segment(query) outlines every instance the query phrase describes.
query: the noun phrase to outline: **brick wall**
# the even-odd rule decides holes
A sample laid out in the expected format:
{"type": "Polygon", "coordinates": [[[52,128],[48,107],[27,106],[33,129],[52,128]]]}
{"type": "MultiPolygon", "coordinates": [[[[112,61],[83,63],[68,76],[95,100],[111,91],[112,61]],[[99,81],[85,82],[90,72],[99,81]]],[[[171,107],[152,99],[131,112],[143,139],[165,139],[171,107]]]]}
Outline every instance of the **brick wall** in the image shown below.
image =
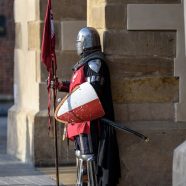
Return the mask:
{"type": "Polygon", "coordinates": [[[13,9],[13,0],[1,0],[0,3],[0,16],[5,16],[6,20],[6,35],[4,36],[0,36],[0,97],[3,96],[12,96],[13,94],[13,70],[14,62],[13,64],[14,54],[14,37],[15,39],[14,28],[13,9]]]}

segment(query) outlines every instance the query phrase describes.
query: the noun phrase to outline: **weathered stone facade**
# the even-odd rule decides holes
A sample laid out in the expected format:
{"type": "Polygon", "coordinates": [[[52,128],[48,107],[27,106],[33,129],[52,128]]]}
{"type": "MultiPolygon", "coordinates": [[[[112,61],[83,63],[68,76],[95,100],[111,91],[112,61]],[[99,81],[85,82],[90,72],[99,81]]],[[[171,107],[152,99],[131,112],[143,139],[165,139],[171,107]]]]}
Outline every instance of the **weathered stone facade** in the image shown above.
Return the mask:
{"type": "Polygon", "coordinates": [[[109,0],[89,0],[87,5],[88,16],[87,18],[88,26],[96,27],[102,37],[103,51],[105,52],[111,72],[111,78],[116,120],[132,128],[142,132],[150,137],[150,142],[147,144],[130,135],[118,132],[122,171],[122,178],[119,185],[142,186],[155,186],[172,185],[172,168],[173,152],[176,146],[183,142],[185,138],[186,127],[185,123],[176,123],[173,121],[185,121],[184,111],[184,91],[181,87],[182,82],[185,77],[183,73],[177,73],[184,67],[183,60],[185,45],[184,41],[183,26],[184,25],[183,18],[184,17],[183,10],[184,6],[183,2],[175,0],[168,1],[158,0],[160,1],[122,0],[115,1],[109,0]],[[182,115],[180,112],[180,106],[182,109],[182,115]]]}
{"type": "MultiPolygon", "coordinates": [[[[14,7],[15,12],[14,16],[15,20],[16,38],[14,56],[15,67],[14,70],[14,85],[15,105],[9,110],[8,119],[8,153],[15,155],[17,157],[23,161],[33,163],[36,165],[49,165],[54,164],[54,138],[48,136],[48,128],[47,99],[48,101],[46,82],[47,76],[47,72],[44,66],[41,62],[40,53],[43,25],[43,21],[47,4],[47,0],[14,0],[14,7]]],[[[58,77],[64,79],[69,79],[71,75],[71,67],[78,59],[75,49],[75,36],[80,28],[86,25],[86,1],[69,1],[57,0],[53,2],[53,9],[55,20],[56,44],[56,52],[58,64],[58,77]],[[65,28],[69,32],[65,32],[65,28]],[[79,8],[77,9],[77,4],[79,8]]],[[[72,152],[69,153],[69,157],[67,159],[66,146],[66,141],[62,142],[62,126],[58,124],[59,160],[60,163],[70,163],[74,162],[74,157],[72,157],[72,152]]],[[[61,96],[65,96],[62,93],[61,96]]]]}
{"type": "MultiPolygon", "coordinates": [[[[122,177],[119,185],[142,186],[168,186],[172,184],[172,168],[173,152],[176,147],[185,140],[186,130],[185,122],[179,123],[179,121],[186,121],[185,86],[184,87],[185,56],[184,1],[176,0],[98,0],[79,1],[53,0],[53,9],[55,21],[56,41],[56,50],[58,65],[58,78],[63,79],[69,79],[71,75],[71,67],[78,59],[75,50],[75,37],[79,29],[86,25],[95,27],[99,31],[104,52],[106,56],[110,70],[115,113],[117,121],[143,133],[151,138],[148,144],[131,135],[117,131],[120,150],[122,173],[122,177]]],[[[36,165],[53,164],[54,155],[53,150],[53,139],[47,136],[47,93],[45,81],[47,77],[46,69],[40,61],[40,53],[43,22],[47,0],[15,0],[15,22],[16,26],[15,63],[15,105],[9,110],[8,125],[8,152],[27,162],[31,162],[36,165]]],[[[74,163],[73,149],[70,152],[68,160],[66,156],[65,142],[61,142],[62,126],[58,124],[59,141],[59,155],[60,163],[74,163]]],[[[60,98],[65,94],[59,94],[60,98]]]]}

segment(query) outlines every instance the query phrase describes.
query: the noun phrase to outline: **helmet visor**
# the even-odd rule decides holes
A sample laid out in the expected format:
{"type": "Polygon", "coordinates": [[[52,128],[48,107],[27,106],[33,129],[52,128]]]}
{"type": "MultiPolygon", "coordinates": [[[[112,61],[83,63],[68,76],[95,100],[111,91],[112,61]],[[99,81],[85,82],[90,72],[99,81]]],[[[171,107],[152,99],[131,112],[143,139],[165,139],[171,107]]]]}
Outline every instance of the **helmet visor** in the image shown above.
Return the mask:
{"type": "Polygon", "coordinates": [[[83,46],[81,41],[77,41],[76,44],[76,46],[77,54],[80,55],[83,53],[83,46]]]}

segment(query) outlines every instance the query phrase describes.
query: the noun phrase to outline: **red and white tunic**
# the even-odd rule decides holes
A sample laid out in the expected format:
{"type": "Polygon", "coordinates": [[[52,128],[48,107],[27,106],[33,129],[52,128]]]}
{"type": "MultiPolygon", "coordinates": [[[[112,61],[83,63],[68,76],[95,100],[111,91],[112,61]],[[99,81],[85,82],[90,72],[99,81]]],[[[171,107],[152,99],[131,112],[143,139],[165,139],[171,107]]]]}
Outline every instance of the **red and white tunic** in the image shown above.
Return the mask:
{"type": "MultiPolygon", "coordinates": [[[[73,137],[80,134],[84,133],[85,134],[89,134],[90,132],[90,121],[85,121],[87,122],[76,123],[72,123],[67,125],[67,136],[68,138],[73,140],[73,137]]],[[[69,92],[71,93],[76,86],[80,85],[86,81],[86,79],[84,73],[84,66],[82,66],[82,67],[78,69],[78,70],[73,73],[72,78],[70,84],[69,92]]]]}

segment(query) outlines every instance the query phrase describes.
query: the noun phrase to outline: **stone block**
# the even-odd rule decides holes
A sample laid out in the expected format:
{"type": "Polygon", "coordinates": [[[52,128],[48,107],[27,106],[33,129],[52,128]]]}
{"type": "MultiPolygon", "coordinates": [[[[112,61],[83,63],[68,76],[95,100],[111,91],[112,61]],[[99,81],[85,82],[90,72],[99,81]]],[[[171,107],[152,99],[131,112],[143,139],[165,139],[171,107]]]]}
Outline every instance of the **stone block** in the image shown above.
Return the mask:
{"type": "Polygon", "coordinates": [[[103,43],[103,48],[105,53],[110,55],[114,55],[139,56],[152,56],[156,57],[159,56],[163,57],[174,58],[176,54],[176,50],[175,46],[176,42],[176,32],[168,32],[170,31],[165,32],[161,31],[157,32],[153,31],[113,31],[109,30],[111,31],[106,31],[104,32],[103,43]]]}
{"type": "Polygon", "coordinates": [[[168,120],[169,121],[174,121],[175,117],[174,104],[172,103],[142,103],[140,104],[114,104],[114,108],[115,114],[116,119],[122,121],[164,121],[168,120]]]}
{"type": "Polygon", "coordinates": [[[88,26],[94,27],[98,29],[106,28],[105,27],[105,5],[103,4],[100,6],[94,6],[91,10],[91,16],[89,18],[88,22],[88,26]]]}
{"type": "MultiPolygon", "coordinates": [[[[54,24],[55,38],[55,49],[56,51],[59,50],[57,51],[61,50],[61,22],[57,21],[55,21],[54,24]]],[[[40,24],[40,39],[41,37],[40,42],[40,48],[42,44],[42,39],[44,24],[42,21],[40,24]]]]}
{"type": "MultiPolygon", "coordinates": [[[[52,8],[54,16],[54,19],[59,21],[67,19],[84,20],[86,20],[86,0],[78,0],[74,1],[70,0],[54,0],[56,1],[52,1],[52,8]]],[[[46,10],[47,0],[41,0],[39,1],[40,7],[40,19],[43,20],[44,20],[45,12],[46,10]]]]}
{"type": "Polygon", "coordinates": [[[129,115],[128,108],[128,104],[118,104],[114,103],[114,109],[115,119],[121,121],[119,122],[124,122],[129,121],[129,115]]]}
{"type": "Polygon", "coordinates": [[[89,4],[93,5],[91,6],[96,6],[102,3],[106,3],[108,1],[106,0],[97,0],[91,1],[93,0],[88,0],[89,4]]]}
{"type": "Polygon", "coordinates": [[[25,9],[26,11],[25,2],[24,4],[22,0],[15,0],[14,3],[14,18],[15,22],[22,22],[25,18],[25,9]]]}
{"type": "MultiPolygon", "coordinates": [[[[48,95],[47,84],[46,82],[42,82],[40,83],[39,84],[39,108],[40,110],[44,110],[48,108],[48,95]]],[[[52,102],[51,106],[53,105],[53,101],[52,98],[54,97],[51,97],[51,104],[52,102]]]]}
{"type": "Polygon", "coordinates": [[[132,79],[126,78],[122,79],[114,78],[116,79],[111,79],[112,83],[113,99],[115,103],[157,103],[174,102],[178,101],[179,83],[178,79],[174,77],[145,77],[143,78],[130,78],[132,79]]]}
{"type": "Polygon", "coordinates": [[[70,80],[73,72],[72,69],[72,68],[79,60],[79,58],[76,52],[74,51],[70,52],[65,52],[59,53],[57,56],[58,64],[57,77],[58,75],[59,79],[66,80],[70,80]]]}
{"type": "MultiPolygon", "coordinates": [[[[119,3],[117,4],[107,4],[105,7],[105,16],[102,18],[100,19],[106,19],[102,21],[100,21],[104,23],[105,21],[105,27],[108,29],[124,29],[126,21],[127,11],[126,6],[123,5],[125,4],[119,3]]],[[[92,18],[93,20],[97,21],[94,16],[92,18]]]]}
{"type": "Polygon", "coordinates": [[[26,0],[28,1],[22,0],[15,0],[14,3],[14,16],[15,22],[19,22],[32,21],[38,20],[39,16],[39,14],[38,1],[36,0],[26,0]],[[32,10],[33,11],[28,11],[28,10],[32,10]]]}
{"type": "MultiPolygon", "coordinates": [[[[28,19],[27,17],[28,21],[34,21],[39,20],[39,14],[40,16],[39,9],[39,1],[37,0],[27,0],[27,7],[26,11],[27,11],[28,14],[28,19]],[[31,10],[33,11],[28,11],[27,10],[31,10]]],[[[23,0],[23,4],[26,2],[23,0]]]]}
{"type": "Polygon", "coordinates": [[[54,24],[55,36],[56,40],[55,38],[55,49],[60,51],[62,47],[61,44],[61,37],[62,39],[61,30],[61,22],[55,22],[54,24]]]}
{"type": "Polygon", "coordinates": [[[35,22],[35,21],[33,22],[28,22],[28,49],[31,50],[39,50],[41,47],[40,42],[41,44],[40,30],[40,26],[41,26],[40,22],[35,22]]]}
{"type": "MultiPolygon", "coordinates": [[[[93,0],[87,0],[87,25],[89,26],[93,26],[93,20],[96,25],[96,23],[93,19],[93,18],[93,12],[95,16],[96,16],[95,13],[95,9],[94,12],[93,11],[93,9],[97,7],[102,6],[102,7],[106,5],[105,4],[107,0],[97,0],[91,1],[93,0]]],[[[102,17],[101,19],[103,19],[106,17],[102,17]]],[[[100,19],[100,18],[101,17],[99,17],[97,21],[100,19]]],[[[103,11],[105,11],[104,8],[103,11]]],[[[103,21],[105,20],[101,20],[103,21]]]]}
{"type": "Polygon", "coordinates": [[[130,30],[177,30],[177,28],[181,28],[182,26],[181,22],[182,16],[182,5],[180,4],[175,5],[177,4],[171,5],[167,4],[159,5],[161,4],[154,5],[156,4],[149,5],[151,4],[141,4],[143,5],[135,4],[131,4],[127,6],[127,29],[130,30]]]}
{"type": "MultiPolygon", "coordinates": [[[[79,60],[79,58],[76,52],[74,51],[62,52],[58,52],[57,50],[56,54],[57,62],[57,76],[59,79],[66,80],[70,80],[71,76],[72,76],[72,68],[79,60]]],[[[44,82],[45,82],[48,76],[48,73],[44,64],[39,61],[39,59],[38,58],[38,62],[40,66],[41,70],[41,81],[44,82]]]]}
{"type": "Polygon", "coordinates": [[[15,22],[15,48],[17,49],[21,49],[22,47],[22,24],[17,22],[16,24],[15,22]]]}
{"type": "Polygon", "coordinates": [[[31,113],[28,113],[24,110],[20,110],[18,107],[14,106],[9,109],[8,115],[7,134],[7,150],[8,154],[10,154],[16,157],[22,161],[24,162],[31,163],[34,157],[33,148],[33,123],[34,113],[30,112],[31,113]]]}
{"type": "Polygon", "coordinates": [[[174,151],[173,162],[173,184],[171,185],[176,186],[182,186],[186,185],[186,176],[185,178],[186,172],[186,141],[184,142],[177,147],[174,151]]]}
{"type": "Polygon", "coordinates": [[[178,98],[184,101],[180,102],[179,102],[175,104],[176,116],[176,121],[185,121],[186,119],[185,111],[186,105],[186,101],[184,100],[182,99],[184,98],[178,98]]]}
{"type": "Polygon", "coordinates": [[[37,66],[36,57],[37,53],[34,51],[29,51],[25,57],[25,60],[20,63],[24,63],[23,67],[21,67],[21,71],[25,73],[20,74],[23,82],[21,89],[22,99],[23,104],[22,105],[23,107],[21,108],[26,108],[32,110],[38,110],[39,108],[39,86],[37,81],[37,66]],[[26,77],[25,75],[26,73],[26,77]]]}
{"type": "MultiPolygon", "coordinates": [[[[8,153],[15,156],[21,160],[21,161],[33,164],[37,166],[55,165],[55,160],[54,162],[55,157],[53,127],[50,132],[50,137],[48,134],[48,118],[47,111],[41,111],[38,113],[31,111],[20,110],[14,106],[9,110],[8,117],[8,138],[7,149],[8,153]]],[[[75,163],[74,152],[72,143],[70,143],[70,150],[67,156],[67,145],[66,141],[62,141],[63,125],[58,123],[58,141],[59,163],[62,164],[69,164],[75,163]]]]}
{"type": "Polygon", "coordinates": [[[107,63],[109,67],[110,71],[111,78],[120,78],[131,77],[154,76],[173,76],[174,72],[173,68],[174,64],[174,63],[173,59],[164,58],[152,57],[137,57],[133,58],[131,57],[111,56],[106,56],[108,61],[107,63]]]}
{"type": "MultiPolygon", "coordinates": [[[[126,123],[123,125],[130,127],[130,128],[142,133],[150,138],[149,144],[145,142],[130,134],[124,133],[126,132],[117,131],[117,135],[119,143],[119,147],[121,163],[121,168],[122,176],[120,181],[119,186],[127,185],[136,186],[143,186],[147,185],[152,186],[168,186],[172,185],[172,168],[173,150],[181,143],[185,140],[186,130],[185,123],[180,124],[178,123],[164,122],[161,121],[157,122],[140,122],[126,123]]],[[[184,179],[184,176],[181,177],[184,179]]]]}
{"type": "Polygon", "coordinates": [[[136,3],[141,4],[168,4],[181,3],[181,0],[149,0],[151,1],[147,0],[107,0],[107,3],[124,3],[128,4],[132,3],[131,4],[135,3],[136,5],[136,3]]]}
{"type": "Polygon", "coordinates": [[[144,120],[155,121],[164,121],[162,120],[169,121],[174,121],[175,117],[174,103],[147,103],[145,104],[130,104],[128,105],[129,115],[129,120],[132,121],[144,120]]]}
{"type": "MultiPolygon", "coordinates": [[[[34,133],[34,164],[37,166],[48,166],[55,165],[55,157],[54,138],[54,133],[53,128],[52,126],[50,133],[50,137],[48,134],[48,125],[47,127],[48,121],[47,110],[43,111],[41,111],[37,114],[35,118],[34,133]]],[[[59,123],[57,123],[58,147],[59,163],[60,165],[65,164],[71,164],[75,163],[74,146],[70,141],[69,152],[67,152],[67,142],[62,140],[63,130],[64,125],[59,123]]]]}
{"type": "MultiPolygon", "coordinates": [[[[63,80],[70,80],[73,72],[72,70],[72,66],[79,60],[78,54],[77,56],[76,52],[56,52],[57,64],[58,65],[57,72],[57,76],[60,83],[63,80]]],[[[40,110],[46,109],[48,104],[47,102],[48,98],[47,91],[47,86],[46,82],[48,75],[45,65],[38,60],[38,62],[37,62],[41,69],[40,74],[41,72],[41,79],[39,79],[37,80],[42,82],[40,83],[39,84],[39,106],[40,110]]],[[[66,94],[67,93],[63,94],[57,91],[57,97],[63,98],[66,94]]],[[[38,76],[40,76],[39,74],[38,76]]]]}
{"type": "Polygon", "coordinates": [[[86,26],[86,21],[79,21],[75,20],[77,21],[62,21],[61,24],[61,43],[62,49],[63,51],[76,50],[76,45],[77,35],[80,29],[86,26]]]}
{"type": "MultiPolygon", "coordinates": [[[[40,83],[39,84],[39,109],[42,110],[46,110],[48,107],[48,93],[47,86],[46,82],[42,82],[40,83]]],[[[67,93],[65,93],[57,91],[56,98],[56,100],[57,102],[58,98],[63,98],[65,97],[67,93]]],[[[53,110],[53,96],[51,96],[51,114],[53,110]]],[[[61,81],[60,78],[59,81],[61,81]]],[[[51,92],[52,94],[52,91],[51,92]]]]}
{"type": "Polygon", "coordinates": [[[40,75],[41,80],[40,78],[39,81],[45,82],[45,84],[48,77],[48,72],[45,65],[41,62],[41,59],[39,63],[38,61],[39,65],[39,67],[40,71],[38,72],[40,75]]]}
{"type": "Polygon", "coordinates": [[[18,107],[26,109],[37,110],[38,108],[39,102],[36,100],[40,99],[38,97],[39,92],[38,91],[38,85],[36,81],[37,77],[37,69],[36,67],[37,63],[35,63],[36,56],[36,52],[32,51],[26,52],[22,50],[16,49],[14,53],[15,57],[14,58],[15,63],[14,68],[15,66],[14,75],[15,79],[14,84],[15,90],[14,95],[15,103],[18,107]]]}

